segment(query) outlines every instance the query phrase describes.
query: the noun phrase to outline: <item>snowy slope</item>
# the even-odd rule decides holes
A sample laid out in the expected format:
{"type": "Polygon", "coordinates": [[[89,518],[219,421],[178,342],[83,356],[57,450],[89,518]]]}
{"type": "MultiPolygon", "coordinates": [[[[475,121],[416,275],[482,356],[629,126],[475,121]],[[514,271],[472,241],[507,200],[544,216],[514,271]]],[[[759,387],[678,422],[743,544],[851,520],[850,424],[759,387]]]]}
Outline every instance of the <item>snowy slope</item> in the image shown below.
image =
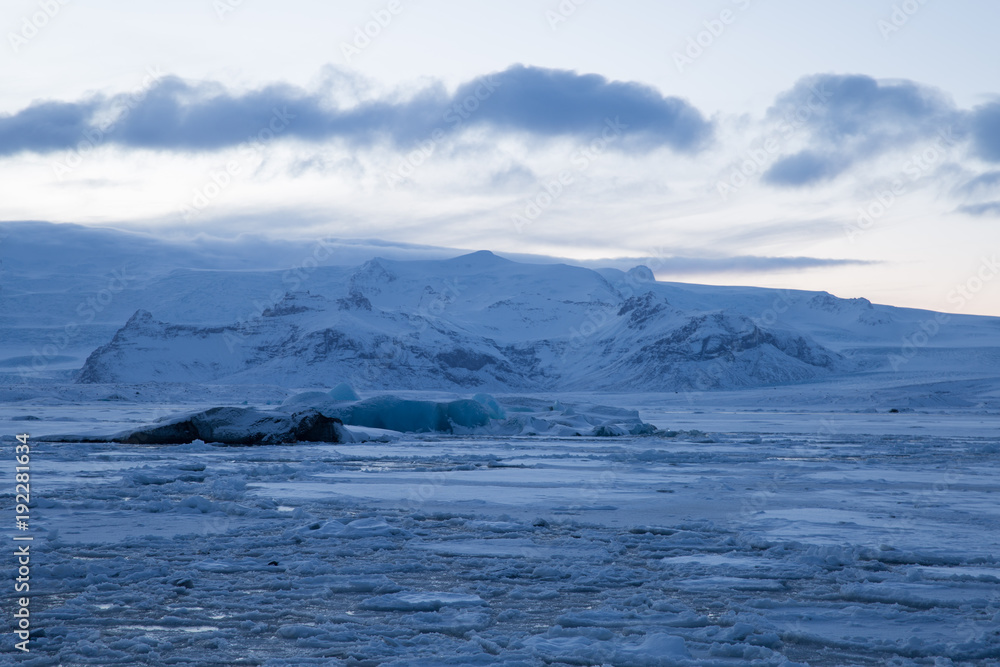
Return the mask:
{"type": "MultiPolygon", "coordinates": [[[[183,325],[162,321],[146,310],[138,311],[112,339],[89,357],[78,378],[84,382],[139,382],[150,381],[256,383],[323,386],[345,378],[362,387],[425,389],[478,388],[513,390],[596,388],[652,390],[749,386],[812,379],[849,369],[851,364],[804,333],[781,323],[761,325],[736,302],[721,308],[710,300],[683,310],[671,304],[672,287],[652,282],[641,267],[613,283],[598,272],[573,266],[517,264],[483,251],[448,260],[407,262],[373,259],[345,275],[342,269],[318,270],[306,289],[287,293],[249,319],[220,326],[183,325]]],[[[224,294],[230,278],[203,272],[201,294],[224,294]]]]}
{"type": "Polygon", "coordinates": [[[203,382],[328,388],[344,380],[361,389],[529,391],[700,391],[843,379],[861,372],[911,383],[995,379],[1000,373],[1000,319],[952,315],[874,305],[863,299],[839,299],[827,293],[656,282],[647,268],[594,270],[559,264],[523,264],[482,251],[448,259],[414,260],[379,258],[360,261],[379,248],[394,256],[414,256],[412,251],[374,242],[350,255],[340,246],[321,262],[310,243],[277,244],[269,256],[261,242],[180,244],[117,231],[23,223],[2,225],[0,303],[0,372],[17,381],[37,377],[88,382],[203,382]],[[335,265],[349,256],[358,258],[355,266],[335,265]],[[99,252],[80,253],[83,245],[99,252]]]}
{"type": "Polygon", "coordinates": [[[278,295],[310,278],[318,265],[356,264],[379,254],[390,257],[446,257],[458,254],[454,250],[370,240],[318,238],[278,241],[247,235],[224,239],[202,236],[189,240],[171,240],[144,233],[41,222],[0,222],[0,356],[0,375],[9,374],[21,380],[36,376],[59,377],[78,370],[91,351],[108,341],[138,308],[149,308],[170,321],[184,323],[228,323],[251,316],[275,289],[278,295]],[[203,271],[216,273],[210,283],[203,283],[203,271]]]}

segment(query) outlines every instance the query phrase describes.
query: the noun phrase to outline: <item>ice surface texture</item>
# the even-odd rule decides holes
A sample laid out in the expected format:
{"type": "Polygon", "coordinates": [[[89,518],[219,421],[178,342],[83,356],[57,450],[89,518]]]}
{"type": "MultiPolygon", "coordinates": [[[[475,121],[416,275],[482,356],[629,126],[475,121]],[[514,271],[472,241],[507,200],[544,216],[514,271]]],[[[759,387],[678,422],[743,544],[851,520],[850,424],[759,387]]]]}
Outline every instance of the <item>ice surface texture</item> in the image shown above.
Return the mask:
{"type": "MultiPolygon", "coordinates": [[[[740,432],[607,438],[408,436],[390,442],[221,449],[199,444],[164,448],[112,443],[42,446],[33,465],[32,617],[42,631],[32,641],[33,664],[98,665],[224,664],[297,665],[570,665],[741,667],[932,665],[991,666],[1000,663],[1000,531],[995,530],[1000,473],[994,416],[936,415],[939,430],[961,435],[856,433],[802,434],[814,415],[767,414],[793,433],[740,432]]],[[[137,405],[95,403],[47,408],[86,418],[99,409],[129,420],[137,405]]],[[[899,415],[853,415],[901,427],[899,415]]],[[[526,401],[518,408],[546,407],[526,401]]]]}

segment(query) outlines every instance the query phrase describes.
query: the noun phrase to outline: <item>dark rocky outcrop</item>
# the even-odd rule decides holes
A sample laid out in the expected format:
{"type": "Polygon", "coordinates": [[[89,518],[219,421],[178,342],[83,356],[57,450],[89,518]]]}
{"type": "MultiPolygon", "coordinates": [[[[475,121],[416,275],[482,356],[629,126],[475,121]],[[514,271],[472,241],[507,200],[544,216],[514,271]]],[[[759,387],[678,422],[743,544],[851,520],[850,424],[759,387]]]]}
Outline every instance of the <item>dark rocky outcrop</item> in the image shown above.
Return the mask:
{"type": "Polygon", "coordinates": [[[316,410],[310,409],[290,414],[264,411],[249,407],[216,407],[204,411],[168,418],[147,426],[107,436],[51,436],[43,439],[51,441],[96,442],[113,442],[127,444],[178,445],[200,440],[210,443],[238,446],[288,444],[298,442],[324,442],[337,443],[354,441],[353,435],[345,429],[340,419],[326,416],[316,410]]]}

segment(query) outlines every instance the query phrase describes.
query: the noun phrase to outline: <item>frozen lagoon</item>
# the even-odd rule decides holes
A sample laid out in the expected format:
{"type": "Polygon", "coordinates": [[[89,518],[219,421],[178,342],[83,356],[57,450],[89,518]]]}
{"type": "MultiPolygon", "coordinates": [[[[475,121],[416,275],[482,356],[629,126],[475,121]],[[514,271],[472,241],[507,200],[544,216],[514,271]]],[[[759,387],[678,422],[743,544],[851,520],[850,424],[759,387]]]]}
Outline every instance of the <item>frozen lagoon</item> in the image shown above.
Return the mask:
{"type": "MultiPolygon", "coordinates": [[[[390,442],[239,447],[35,443],[32,459],[33,612],[32,664],[138,664],[605,665],[877,665],[1000,664],[1000,417],[962,410],[887,415],[722,406],[665,407],[647,395],[632,400],[646,421],[679,431],[669,436],[602,438],[408,436],[390,442]]],[[[5,404],[0,415],[3,432],[54,433],[132,425],[164,413],[150,403],[5,404]]]]}

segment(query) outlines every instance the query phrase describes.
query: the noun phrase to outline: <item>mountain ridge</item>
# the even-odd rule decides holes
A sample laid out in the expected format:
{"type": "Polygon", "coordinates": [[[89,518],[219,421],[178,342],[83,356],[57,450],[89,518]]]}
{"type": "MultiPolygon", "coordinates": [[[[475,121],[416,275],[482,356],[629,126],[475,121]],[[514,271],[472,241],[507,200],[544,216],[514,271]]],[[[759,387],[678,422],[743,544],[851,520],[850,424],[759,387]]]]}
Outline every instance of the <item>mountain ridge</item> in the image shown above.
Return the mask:
{"type": "Polygon", "coordinates": [[[348,379],[360,388],[525,391],[589,390],[668,391],[735,388],[818,381],[860,373],[881,373],[886,382],[923,382],[936,375],[949,380],[995,377],[1000,366],[1000,318],[941,313],[873,304],[865,298],[843,299],[824,292],[656,281],[649,267],[591,269],[572,264],[521,262],[486,250],[436,257],[405,255],[426,250],[370,241],[339,245],[340,251],[324,259],[301,245],[279,245],[268,258],[261,239],[252,240],[250,253],[239,257],[241,243],[181,244],[152,237],[72,226],[0,223],[0,269],[0,376],[17,383],[47,380],[257,383],[325,387],[348,379]],[[96,234],[99,248],[115,252],[80,253],[80,245],[96,234]]]}
{"type": "MultiPolygon", "coordinates": [[[[157,320],[150,311],[137,311],[112,339],[89,355],[77,378],[81,382],[143,382],[147,381],[292,384],[297,386],[347,380],[363,388],[519,391],[596,389],[664,391],[733,388],[815,380],[856,369],[857,364],[784,318],[767,321],[766,314],[737,298],[705,303],[698,309],[676,307],[670,298],[679,294],[670,284],[654,282],[651,271],[640,266],[612,283],[604,273],[574,266],[521,264],[482,250],[450,259],[407,261],[373,258],[333,281],[319,281],[302,290],[287,292],[252,320],[212,326],[181,325],[157,320]]],[[[789,308],[855,313],[875,306],[803,292],[783,294],[789,308]]]]}

